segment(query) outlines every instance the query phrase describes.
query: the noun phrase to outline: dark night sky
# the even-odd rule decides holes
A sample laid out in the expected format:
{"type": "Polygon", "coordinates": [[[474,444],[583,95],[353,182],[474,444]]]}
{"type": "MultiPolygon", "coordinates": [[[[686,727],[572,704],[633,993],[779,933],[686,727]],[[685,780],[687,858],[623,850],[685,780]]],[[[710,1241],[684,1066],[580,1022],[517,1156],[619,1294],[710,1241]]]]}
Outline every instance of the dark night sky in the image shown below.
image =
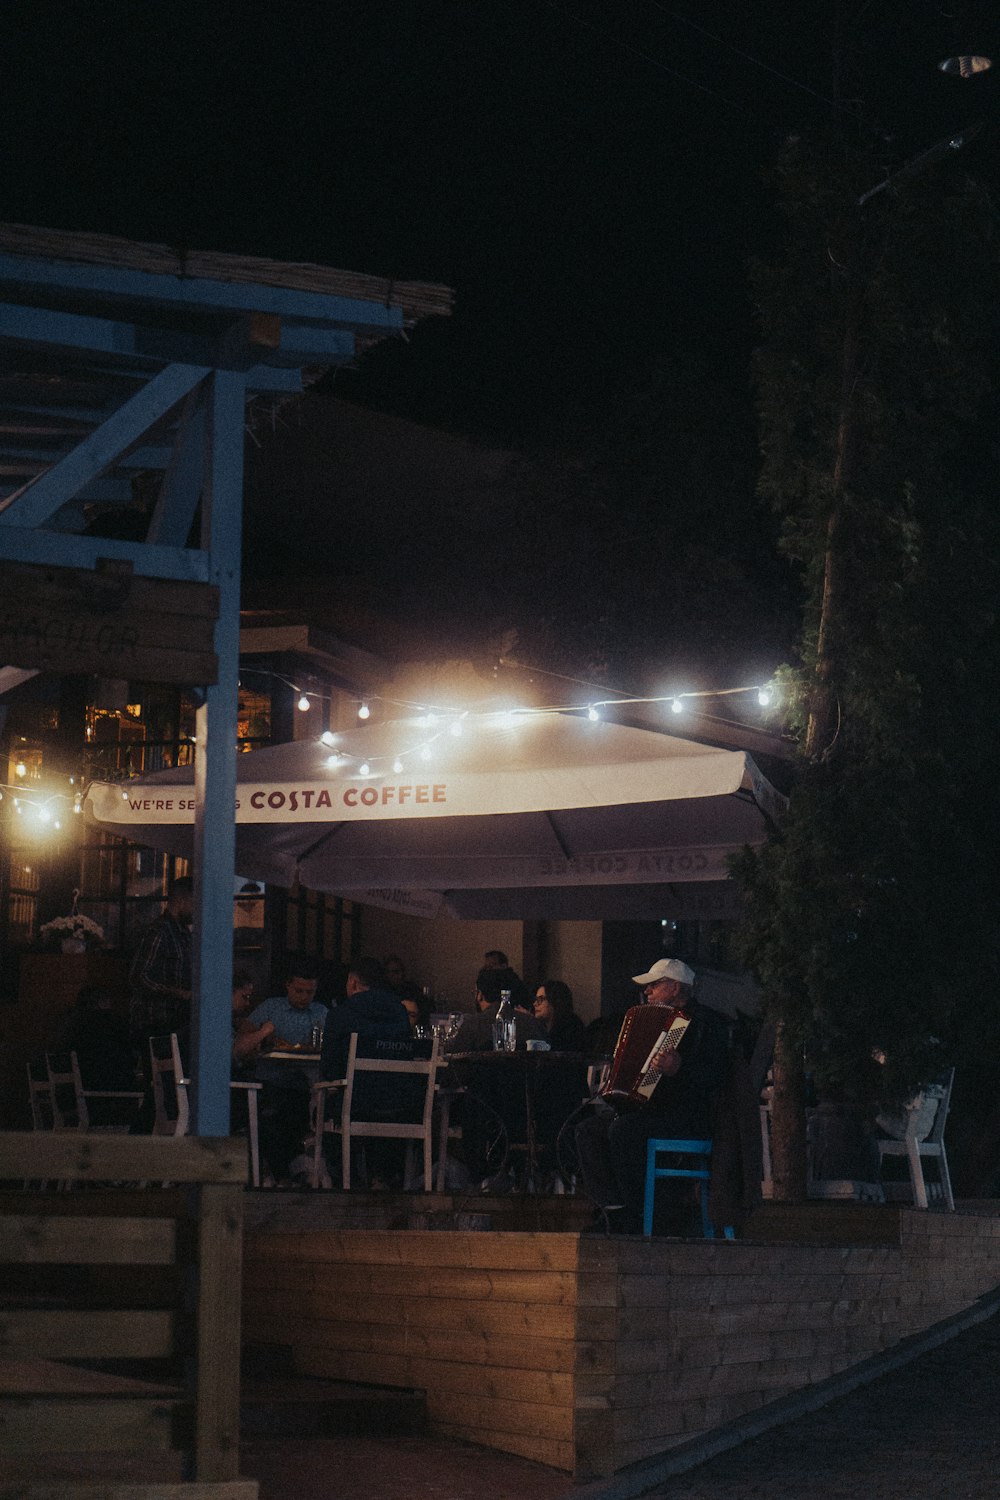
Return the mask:
{"type": "MultiPolygon", "coordinates": [[[[959,0],[861,0],[847,5],[838,53],[832,0],[676,0],[349,0],[279,5],[24,0],[7,12],[0,215],[6,220],[336,265],[380,274],[444,281],[460,293],[454,320],[380,356],[337,391],[497,444],[562,445],[660,365],[707,383],[704,403],[723,401],[752,528],[753,442],[747,363],[754,332],[746,288],[747,257],[771,224],[763,171],[787,133],[840,120],[847,135],[858,133],[856,100],[864,100],[864,132],[882,137],[887,170],[980,115],[999,119],[993,76],[960,83],[934,70],[940,55],[957,49],[959,0]],[[840,110],[832,104],[834,52],[841,57],[840,110]]],[[[1000,24],[985,4],[970,6],[969,35],[1000,57],[1000,24]],[[975,32],[976,11],[991,30],[975,32]]],[[[969,167],[997,179],[997,130],[991,127],[964,155],[969,167]]]]}

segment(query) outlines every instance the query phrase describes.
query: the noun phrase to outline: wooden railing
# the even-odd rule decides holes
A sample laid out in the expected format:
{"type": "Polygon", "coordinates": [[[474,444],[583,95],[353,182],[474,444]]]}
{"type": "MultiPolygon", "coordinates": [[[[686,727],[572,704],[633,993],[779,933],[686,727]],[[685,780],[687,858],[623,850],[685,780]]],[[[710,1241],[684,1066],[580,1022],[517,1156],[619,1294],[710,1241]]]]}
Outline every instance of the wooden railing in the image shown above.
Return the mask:
{"type": "Polygon", "coordinates": [[[106,1496],[128,1481],[131,1495],[141,1495],[144,1480],[157,1495],[179,1480],[178,1494],[204,1494],[206,1500],[256,1500],[257,1484],[239,1480],[239,1389],[242,1198],[246,1175],[245,1142],[237,1139],[137,1137],[39,1133],[0,1133],[0,1382],[0,1500],[37,1494],[74,1496],[96,1480],[106,1496]]]}

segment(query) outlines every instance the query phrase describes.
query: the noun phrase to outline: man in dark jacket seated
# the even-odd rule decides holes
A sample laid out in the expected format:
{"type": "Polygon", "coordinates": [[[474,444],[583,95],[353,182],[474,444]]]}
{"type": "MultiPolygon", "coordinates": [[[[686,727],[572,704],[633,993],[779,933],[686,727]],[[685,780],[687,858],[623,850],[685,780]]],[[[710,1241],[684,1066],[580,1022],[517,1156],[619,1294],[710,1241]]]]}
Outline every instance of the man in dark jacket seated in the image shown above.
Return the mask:
{"type": "MultiPolygon", "coordinates": [[[[357,1057],[409,1061],[415,1056],[409,1017],[398,995],[388,990],[381,964],[373,958],[360,958],[352,962],[347,979],[345,1001],[331,1011],[324,1032],[319,1074],[326,1081],[346,1078],[351,1034],[358,1033],[357,1057]]],[[[426,1081],[419,1073],[411,1076],[362,1072],[355,1077],[351,1110],[351,1119],[417,1121],[420,1117],[426,1081]]],[[[365,1142],[372,1182],[401,1176],[404,1141],[373,1139],[365,1142]]]]}
{"type": "Polygon", "coordinates": [[[633,978],[642,989],[644,1003],[670,1006],[685,1012],[690,1023],[676,1050],[663,1053],[654,1064],[661,1077],[646,1105],[620,1113],[601,1100],[590,1117],[576,1127],[576,1146],[586,1193],[609,1218],[610,1227],[629,1233],[642,1232],[647,1142],[653,1138],[711,1138],[717,1098],[726,1079],[728,1052],[728,1024],[725,1017],[693,999],[694,972],[678,959],[662,959],[653,964],[649,972],[633,978]]]}

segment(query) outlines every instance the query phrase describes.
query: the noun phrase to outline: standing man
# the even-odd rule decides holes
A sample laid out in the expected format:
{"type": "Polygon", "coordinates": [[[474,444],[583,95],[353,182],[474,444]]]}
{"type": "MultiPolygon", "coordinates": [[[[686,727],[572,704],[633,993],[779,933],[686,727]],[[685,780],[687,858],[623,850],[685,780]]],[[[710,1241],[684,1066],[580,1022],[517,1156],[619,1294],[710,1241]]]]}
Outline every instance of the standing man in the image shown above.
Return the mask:
{"type": "Polygon", "coordinates": [[[646,1104],[619,1114],[607,1101],[599,1100],[593,1114],[576,1128],[576,1140],[581,1172],[587,1193],[604,1213],[613,1216],[609,1222],[623,1233],[642,1233],[647,1141],[653,1138],[707,1138],[712,1136],[716,1100],[725,1081],[728,1053],[728,1028],[724,1016],[693,999],[694,972],[678,959],[660,959],[633,981],[642,987],[642,1003],[668,1006],[684,1011],[690,1022],[676,1050],[662,1054],[654,1065],[662,1077],[646,1104]]]}
{"type": "MultiPolygon", "coordinates": [[[[261,1149],[269,1172],[276,1184],[288,1184],[291,1179],[291,1162],[302,1150],[309,1123],[310,1080],[304,1071],[292,1063],[269,1061],[265,1055],[257,1060],[255,1073],[262,1086],[260,1101],[260,1125],[261,1149]]],[[[282,1043],[298,1046],[309,1043],[313,1027],[324,1028],[329,1012],[315,998],[318,982],[318,967],[313,959],[302,958],[291,961],[288,971],[284,995],[269,998],[256,1007],[238,1028],[237,1039],[263,1029],[270,1022],[275,1046],[282,1043]]]]}
{"type": "Polygon", "coordinates": [[[192,950],[193,880],[182,876],[173,883],[164,911],[144,932],[130,966],[131,999],[130,1008],[130,1037],[139,1054],[144,1076],[149,1072],[149,1038],[176,1032],[182,1056],[186,1058],[190,1028],[192,991],[192,950]]]}

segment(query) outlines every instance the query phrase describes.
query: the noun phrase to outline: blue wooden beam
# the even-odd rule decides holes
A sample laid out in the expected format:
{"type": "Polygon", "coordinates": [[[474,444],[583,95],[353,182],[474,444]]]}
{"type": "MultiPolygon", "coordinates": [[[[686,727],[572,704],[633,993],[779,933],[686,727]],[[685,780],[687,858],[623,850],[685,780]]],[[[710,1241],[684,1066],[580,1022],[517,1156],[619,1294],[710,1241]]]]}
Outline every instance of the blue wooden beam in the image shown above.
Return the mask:
{"type": "MultiPolygon", "coordinates": [[[[146,444],[133,449],[115,461],[114,468],[119,469],[146,470],[166,469],[171,459],[172,447],[146,444]]],[[[23,460],[29,464],[45,463],[51,464],[64,458],[74,451],[76,445],[67,448],[64,440],[58,448],[28,447],[21,444],[11,445],[0,440],[0,456],[5,460],[23,460]]],[[[90,434],[80,434],[81,439],[90,434]]]]}
{"type": "Polygon", "coordinates": [[[225,334],[215,337],[99,317],[0,302],[0,338],[18,344],[43,344],[57,350],[80,350],[95,354],[114,355],[147,362],[173,362],[245,370],[250,363],[282,367],[343,364],[354,357],[354,337],[350,331],[302,324],[282,326],[281,343],[271,350],[244,341],[238,344],[225,334]]]}
{"type": "Polygon", "coordinates": [[[41,525],[83,487],[114,466],[117,459],[142,437],[209,373],[199,366],[171,365],[155,376],[120,407],[99,427],[49,470],[25,487],[21,493],[0,503],[0,527],[6,524],[24,526],[41,525]]]}
{"type": "Polygon", "coordinates": [[[207,554],[199,549],[156,546],[141,542],[129,542],[106,538],[85,537],[70,533],[7,526],[0,528],[0,560],[93,569],[100,558],[133,562],[135,572],[149,577],[203,582],[208,581],[209,572],[207,554]]]}
{"type": "Polygon", "coordinates": [[[202,513],[202,543],[210,558],[210,579],[219,589],[219,615],[214,629],[219,681],[206,689],[205,700],[197,713],[196,728],[194,861],[195,899],[192,1052],[194,1088],[193,1130],[196,1135],[228,1134],[231,1055],[232,928],[235,857],[236,742],[239,659],[239,605],[243,477],[245,389],[243,379],[233,372],[215,372],[207,388],[207,436],[202,513]]]}
{"type": "Polygon", "coordinates": [[[0,285],[69,288],[156,307],[169,304],[195,311],[210,309],[273,312],[282,317],[312,319],[329,326],[356,331],[403,329],[402,309],[379,302],[271,286],[254,282],[217,281],[209,278],[173,276],[137,271],[122,267],[40,259],[4,253],[0,255],[0,285]]]}
{"type": "Polygon", "coordinates": [[[204,388],[187,396],[182,410],[171,461],[167,468],[147,534],[148,542],[183,547],[188,539],[201,493],[205,437],[204,388]]]}

